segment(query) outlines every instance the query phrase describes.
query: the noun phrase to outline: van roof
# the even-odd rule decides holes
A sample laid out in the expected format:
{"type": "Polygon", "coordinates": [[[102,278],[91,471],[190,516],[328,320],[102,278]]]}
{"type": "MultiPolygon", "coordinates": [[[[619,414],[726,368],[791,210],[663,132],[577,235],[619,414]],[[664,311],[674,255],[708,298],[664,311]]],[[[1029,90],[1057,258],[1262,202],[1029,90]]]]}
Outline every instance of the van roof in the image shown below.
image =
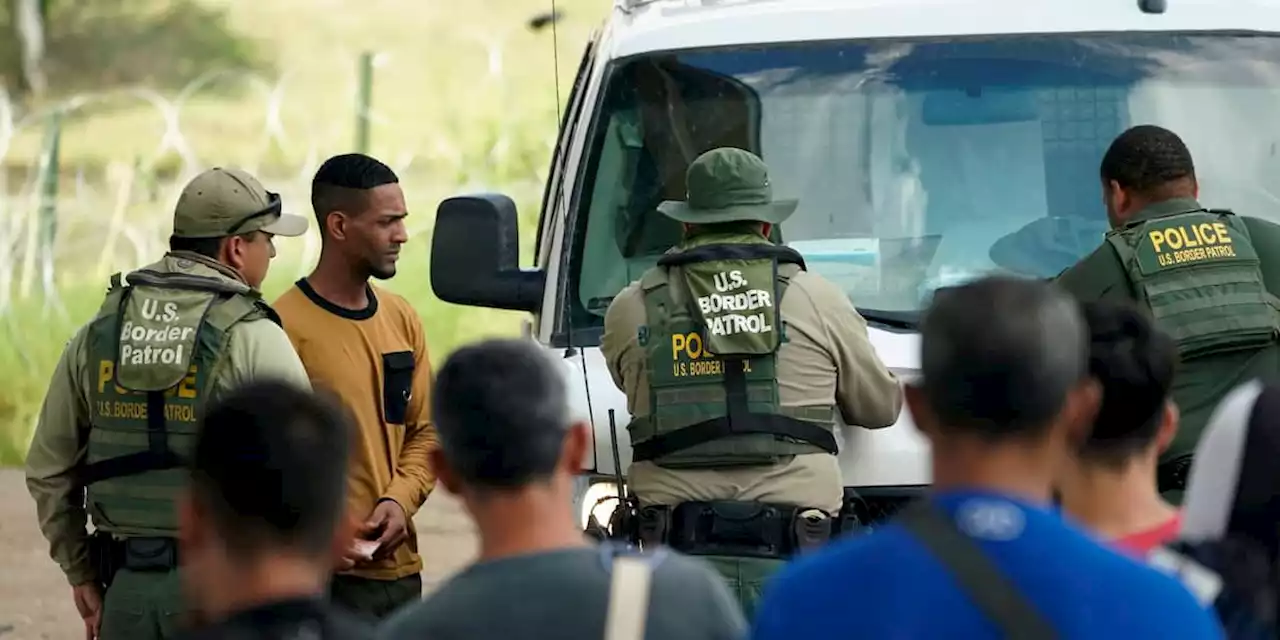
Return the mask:
{"type": "Polygon", "coordinates": [[[1165,0],[1165,12],[1152,15],[1141,10],[1138,0],[614,0],[609,56],[615,58],[656,51],[735,45],[840,39],[1127,31],[1154,31],[1266,33],[1280,32],[1280,0],[1165,0]]]}

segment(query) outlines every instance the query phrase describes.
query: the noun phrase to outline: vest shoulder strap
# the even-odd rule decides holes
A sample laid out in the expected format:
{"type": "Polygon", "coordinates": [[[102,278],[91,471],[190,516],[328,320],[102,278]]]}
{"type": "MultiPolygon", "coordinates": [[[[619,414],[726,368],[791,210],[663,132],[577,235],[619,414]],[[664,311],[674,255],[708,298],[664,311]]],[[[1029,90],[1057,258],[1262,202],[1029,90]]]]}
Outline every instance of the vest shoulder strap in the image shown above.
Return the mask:
{"type": "Polygon", "coordinates": [[[276,311],[268,304],[259,297],[237,293],[228,296],[218,302],[214,312],[210,313],[206,321],[212,328],[221,332],[227,331],[230,327],[239,322],[263,318],[269,319],[276,324],[282,326],[282,320],[276,311]]]}

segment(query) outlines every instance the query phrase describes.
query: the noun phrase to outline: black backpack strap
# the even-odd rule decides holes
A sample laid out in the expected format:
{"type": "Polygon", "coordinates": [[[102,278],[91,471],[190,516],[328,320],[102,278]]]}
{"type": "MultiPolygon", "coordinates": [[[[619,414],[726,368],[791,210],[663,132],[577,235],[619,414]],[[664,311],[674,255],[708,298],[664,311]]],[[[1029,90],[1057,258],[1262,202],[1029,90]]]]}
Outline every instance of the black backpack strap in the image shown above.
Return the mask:
{"type": "Polygon", "coordinates": [[[952,574],[962,589],[981,611],[999,626],[1007,640],[1050,640],[1057,637],[1057,633],[1049,623],[992,562],[978,544],[961,531],[950,517],[939,511],[925,497],[905,508],[896,520],[919,540],[952,574]]]}

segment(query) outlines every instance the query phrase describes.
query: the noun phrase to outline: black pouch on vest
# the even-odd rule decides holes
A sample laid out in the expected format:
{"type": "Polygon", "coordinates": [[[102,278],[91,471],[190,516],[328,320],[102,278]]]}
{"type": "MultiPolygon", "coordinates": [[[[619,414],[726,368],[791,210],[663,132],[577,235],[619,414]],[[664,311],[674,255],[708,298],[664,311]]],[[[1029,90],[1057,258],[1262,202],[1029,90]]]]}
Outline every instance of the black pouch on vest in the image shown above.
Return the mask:
{"type": "Polygon", "coordinates": [[[408,404],[412,391],[415,363],[412,351],[402,351],[382,354],[383,374],[383,392],[384,420],[390,424],[405,424],[408,404]]]}
{"type": "Polygon", "coordinates": [[[163,537],[137,537],[125,539],[124,544],[124,567],[132,571],[168,571],[178,568],[176,539],[163,537]]]}

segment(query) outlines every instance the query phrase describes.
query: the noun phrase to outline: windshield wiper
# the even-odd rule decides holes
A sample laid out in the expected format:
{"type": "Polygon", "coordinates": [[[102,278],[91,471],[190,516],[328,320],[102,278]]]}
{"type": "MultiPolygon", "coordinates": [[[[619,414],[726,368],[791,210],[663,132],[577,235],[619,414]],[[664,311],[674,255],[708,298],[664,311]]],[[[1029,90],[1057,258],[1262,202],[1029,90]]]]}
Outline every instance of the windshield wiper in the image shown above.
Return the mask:
{"type": "Polygon", "coordinates": [[[916,331],[919,327],[920,311],[892,311],[862,308],[856,309],[869,324],[879,325],[890,328],[916,331]]]}

